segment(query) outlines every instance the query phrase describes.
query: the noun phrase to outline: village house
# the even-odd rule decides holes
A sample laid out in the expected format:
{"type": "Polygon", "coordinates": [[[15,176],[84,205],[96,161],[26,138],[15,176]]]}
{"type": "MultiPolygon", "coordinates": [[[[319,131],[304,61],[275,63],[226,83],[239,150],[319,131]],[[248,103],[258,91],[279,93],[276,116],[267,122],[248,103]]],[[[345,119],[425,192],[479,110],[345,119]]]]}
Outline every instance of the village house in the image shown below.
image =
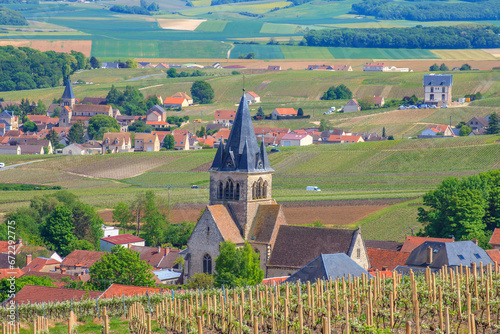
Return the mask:
{"type": "Polygon", "coordinates": [[[426,242],[439,242],[441,243],[452,242],[456,241],[452,238],[437,238],[425,237],[407,236],[400,250],[401,252],[405,252],[410,253],[416,248],[426,242]]]}
{"type": "Polygon", "coordinates": [[[353,143],[357,143],[364,142],[364,140],[362,136],[356,135],[330,135],[327,140],[323,140],[322,143],[329,144],[334,144],[353,143]]]}
{"type": "Polygon", "coordinates": [[[35,152],[39,151],[38,146],[41,146],[43,151],[43,147],[46,147],[47,153],[45,154],[52,154],[53,152],[53,148],[51,142],[49,140],[34,138],[18,137],[16,138],[10,138],[9,143],[9,145],[20,146],[21,148],[21,154],[33,154],[35,153],[27,153],[30,152],[35,152]],[[37,148],[33,151],[25,149],[25,152],[23,153],[23,148],[26,146],[37,146],[37,148]]]}
{"type": "Polygon", "coordinates": [[[245,92],[245,94],[249,103],[249,104],[260,103],[261,101],[260,96],[254,92],[252,91],[247,91],[249,92],[245,92]]]}
{"type": "Polygon", "coordinates": [[[159,247],[134,246],[131,246],[130,249],[139,253],[140,255],[140,259],[147,262],[151,266],[156,269],[160,269],[179,270],[180,266],[178,264],[174,263],[180,255],[179,254],[180,250],[178,249],[166,248],[158,246],[159,247]]]}
{"type": "Polygon", "coordinates": [[[279,71],[281,70],[281,66],[277,65],[269,65],[267,69],[267,70],[272,71],[279,71]]]}
{"type": "Polygon", "coordinates": [[[154,106],[148,110],[146,117],[146,122],[150,121],[155,122],[165,122],[166,120],[166,115],[167,113],[165,109],[158,105],[154,106]]]}
{"type": "Polygon", "coordinates": [[[423,81],[424,93],[424,104],[434,105],[438,106],[451,104],[452,100],[452,95],[453,75],[437,74],[430,74],[428,75],[424,75],[423,81]]]}
{"type": "Polygon", "coordinates": [[[18,117],[14,115],[14,111],[3,110],[0,114],[0,124],[4,124],[4,133],[11,130],[19,130],[18,117]]]}
{"type": "Polygon", "coordinates": [[[0,145],[0,155],[20,155],[21,153],[21,148],[20,146],[6,145],[0,145]]]}
{"type": "Polygon", "coordinates": [[[8,110],[10,106],[20,107],[21,106],[21,102],[19,101],[0,101],[0,109],[3,110],[8,110]]]}
{"type": "Polygon", "coordinates": [[[168,97],[166,98],[165,98],[163,106],[167,108],[171,108],[176,109],[189,106],[189,104],[187,100],[185,98],[181,97],[168,97]]]}
{"type": "Polygon", "coordinates": [[[174,133],[174,144],[175,150],[190,150],[189,134],[185,133],[174,133]]]}
{"type": "Polygon", "coordinates": [[[160,142],[158,137],[156,134],[148,133],[136,133],[135,136],[135,147],[134,151],[141,151],[150,152],[159,151],[160,149],[160,142]]]}
{"type": "Polygon", "coordinates": [[[487,129],[489,124],[489,117],[487,118],[476,116],[466,123],[467,126],[471,127],[472,130],[482,131],[487,129]]]}
{"type": "Polygon", "coordinates": [[[500,228],[495,228],[493,233],[489,241],[489,243],[492,247],[494,249],[500,249],[500,228]]]}
{"type": "Polygon", "coordinates": [[[193,98],[186,94],[187,93],[181,92],[177,92],[171,97],[176,98],[182,98],[186,100],[188,104],[189,105],[193,105],[193,98]]]}
{"type": "Polygon", "coordinates": [[[332,71],[352,71],[352,67],[349,65],[308,65],[307,70],[313,70],[332,71]]]}
{"type": "Polygon", "coordinates": [[[59,122],[59,118],[54,118],[44,115],[27,115],[29,121],[33,122],[37,125],[38,131],[45,129],[50,129],[54,127],[56,127],[59,122]]]}
{"type": "Polygon", "coordinates": [[[28,144],[24,144],[22,145],[18,145],[19,149],[20,147],[21,155],[27,154],[25,155],[41,155],[45,154],[44,147],[43,145],[36,145],[28,144]]]}
{"type": "Polygon", "coordinates": [[[104,97],[85,97],[81,102],[81,104],[88,105],[86,104],[97,105],[106,105],[107,101],[108,100],[104,97]]]}
{"type": "Polygon", "coordinates": [[[280,118],[287,118],[296,117],[298,112],[293,108],[275,108],[271,114],[271,118],[274,120],[278,120],[280,118]]]}
{"type": "Polygon", "coordinates": [[[63,260],[60,266],[61,270],[61,273],[65,273],[73,275],[77,275],[88,274],[88,271],[93,264],[101,259],[105,252],[93,251],[79,250],[75,250],[66,256],[63,260]]]}
{"type": "Polygon", "coordinates": [[[388,70],[388,66],[387,66],[383,63],[377,62],[379,63],[368,63],[363,66],[363,71],[379,72],[383,72],[388,70]]]}
{"type": "Polygon", "coordinates": [[[154,68],[154,66],[149,62],[138,62],[138,68],[154,68]]]}
{"type": "Polygon", "coordinates": [[[26,266],[23,268],[24,272],[53,272],[60,267],[61,261],[52,258],[42,257],[38,257],[32,260],[31,254],[26,256],[26,266]]]}
{"type": "Polygon", "coordinates": [[[439,136],[446,137],[451,137],[455,136],[450,126],[448,125],[428,125],[425,130],[424,129],[418,137],[419,138],[427,138],[439,136]]]}
{"type": "Polygon", "coordinates": [[[377,107],[383,107],[385,103],[385,101],[384,97],[378,96],[373,96],[372,101],[373,104],[377,107]]]}
{"type": "Polygon", "coordinates": [[[130,133],[126,132],[121,132],[117,133],[106,133],[103,135],[102,150],[102,154],[109,153],[120,153],[133,152],[132,148],[131,137],[130,133]]]}
{"type": "Polygon", "coordinates": [[[351,99],[350,101],[346,103],[346,105],[342,108],[342,112],[346,113],[347,112],[354,112],[362,110],[360,105],[357,101],[356,99],[351,99]]]}
{"type": "Polygon", "coordinates": [[[111,250],[114,246],[119,245],[125,248],[130,248],[133,246],[145,246],[145,240],[139,237],[129,234],[123,234],[119,235],[107,237],[100,238],[100,247],[101,251],[111,252],[111,250]]]}
{"type": "Polygon", "coordinates": [[[215,112],[214,119],[214,123],[218,124],[222,124],[224,127],[228,127],[232,126],[233,123],[236,115],[236,111],[232,110],[216,110],[215,112]]]}
{"type": "Polygon", "coordinates": [[[304,146],[311,145],[313,144],[313,140],[312,136],[308,134],[303,134],[289,133],[284,135],[281,139],[281,146],[304,146]]]}

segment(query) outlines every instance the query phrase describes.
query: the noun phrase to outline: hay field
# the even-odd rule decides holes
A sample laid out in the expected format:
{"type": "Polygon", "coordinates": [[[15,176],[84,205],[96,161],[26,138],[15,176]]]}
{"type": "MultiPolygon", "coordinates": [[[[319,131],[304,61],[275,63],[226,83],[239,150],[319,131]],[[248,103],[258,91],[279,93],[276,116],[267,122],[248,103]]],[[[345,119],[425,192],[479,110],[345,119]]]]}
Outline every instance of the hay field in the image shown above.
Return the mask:
{"type": "Polygon", "coordinates": [[[190,31],[194,31],[199,25],[207,20],[202,19],[198,20],[194,19],[157,19],[158,24],[159,24],[162,29],[177,30],[190,31]]]}
{"type": "Polygon", "coordinates": [[[500,49],[483,49],[482,51],[486,52],[490,54],[494,57],[496,58],[500,58],[500,49]]]}
{"type": "Polygon", "coordinates": [[[0,40],[0,46],[12,45],[16,47],[28,47],[39,50],[43,52],[48,51],[64,52],[68,53],[73,50],[75,51],[82,52],[85,56],[90,57],[92,48],[92,40],[47,40],[37,39],[29,40],[31,39],[16,40],[10,39],[8,40],[0,40]]]}
{"type": "Polygon", "coordinates": [[[479,49],[467,49],[465,50],[432,50],[432,52],[438,56],[438,58],[444,59],[457,60],[496,60],[494,55],[479,49]]]}

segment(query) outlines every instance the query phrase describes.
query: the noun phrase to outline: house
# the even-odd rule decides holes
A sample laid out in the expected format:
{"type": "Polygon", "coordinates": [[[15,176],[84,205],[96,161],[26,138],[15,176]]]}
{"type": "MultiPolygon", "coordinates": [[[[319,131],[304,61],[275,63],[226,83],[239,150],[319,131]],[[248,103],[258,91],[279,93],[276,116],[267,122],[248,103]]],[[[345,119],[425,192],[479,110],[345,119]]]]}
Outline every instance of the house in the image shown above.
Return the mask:
{"type": "Polygon", "coordinates": [[[167,135],[171,134],[171,131],[153,131],[150,133],[157,135],[161,146],[163,145],[164,139],[167,135]]]}
{"type": "Polygon", "coordinates": [[[500,228],[495,228],[489,242],[493,249],[500,249],[500,228]]]}
{"type": "Polygon", "coordinates": [[[167,97],[164,101],[164,107],[169,108],[180,108],[189,106],[189,105],[188,101],[184,98],[180,97],[167,97]]]}
{"type": "Polygon", "coordinates": [[[424,93],[424,104],[435,105],[439,106],[442,105],[447,105],[451,104],[452,100],[452,95],[453,75],[435,74],[431,74],[427,75],[424,75],[423,81],[424,93]]]}
{"type": "Polygon", "coordinates": [[[162,121],[148,121],[147,120],[146,125],[151,127],[155,129],[162,129],[170,127],[170,124],[166,122],[162,121]]]}
{"type": "Polygon", "coordinates": [[[117,245],[120,245],[126,248],[130,248],[133,246],[145,246],[145,240],[139,237],[129,234],[123,234],[121,235],[106,237],[100,239],[100,247],[101,251],[106,251],[110,252],[112,248],[117,245]]]}
{"type": "Polygon", "coordinates": [[[260,96],[256,94],[256,93],[252,91],[249,91],[245,93],[245,94],[250,105],[251,104],[256,103],[261,103],[260,96]]]}
{"type": "Polygon", "coordinates": [[[215,62],[217,63],[214,63],[211,67],[215,69],[222,69],[223,67],[219,62],[215,62]]]}
{"type": "Polygon", "coordinates": [[[377,271],[392,271],[399,265],[404,265],[410,255],[410,253],[393,250],[379,249],[372,248],[368,248],[367,251],[368,256],[370,265],[370,269],[377,271]]]}
{"type": "Polygon", "coordinates": [[[352,67],[349,65],[332,65],[331,67],[333,71],[353,71],[352,67]]]}
{"type": "Polygon", "coordinates": [[[174,285],[179,284],[182,276],[182,272],[170,270],[171,269],[162,269],[164,270],[159,270],[153,271],[153,272],[159,281],[160,280],[162,284],[169,285],[174,285]]]}
{"type": "Polygon", "coordinates": [[[51,287],[41,286],[25,285],[12,299],[13,302],[19,305],[26,304],[36,304],[62,302],[71,300],[94,299],[98,298],[103,293],[100,291],[95,291],[71,289],[59,287],[51,287]]]}
{"type": "Polygon", "coordinates": [[[485,129],[488,127],[489,123],[487,119],[479,116],[476,116],[466,123],[466,125],[472,128],[472,130],[480,130],[485,129]]]}
{"type": "Polygon", "coordinates": [[[430,242],[452,242],[456,241],[454,239],[446,238],[437,238],[423,237],[407,236],[400,251],[403,252],[408,252],[410,253],[416,248],[425,242],[429,241],[430,242]]]}
{"type": "Polygon", "coordinates": [[[159,269],[167,269],[171,270],[175,269],[179,269],[178,265],[174,263],[179,256],[180,249],[165,248],[159,247],[131,246],[131,250],[137,251],[140,255],[140,259],[146,262],[154,268],[159,269]]]}
{"type": "Polygon", "coordinates": [[[490,250],[485,250],[486,252],[493,262],[500,263],[500,249],[488,249],[490,250]]]}
{"type": "Polygon", "coordinates": [[[174,133],[174,144],[175,150],[189,150],[190,148],[189,138],[189,134],[182,133],[178,134],[174,133]]]}
{"type": "Polygon", "coordinates": [[[170,68],[170,66],[168,64],[164,63],[160,63],[156,65],[155,68],[164,69],[170,68]]]}
{"type": "Polygon", "coordinates": [[[0,145],[0,155],[20,155],[21,153],[21,148],[20,146],[4,145],[0,145]]]}
{"type": "Polygon", "coordinates": [[[455,136],[450,126],[448,125],[428,125],[425,130],[422,131],[421,134],[422,137],[434,137],[436,136],[451,137],[455,136]]]}
{"type": "Polygon", "coordinates": [[[119,69],[119,63],[113,62],[103,62],[101,66],[102,69],[119,69]]]}
{"type": "Polygon", "coordinates": [[[355,100],[357,99],[352,99],[348,102],[347,102],[345,106],[343,107],[342,112],[354,112],[362,110],[360,104],[355,100]]]}
{"type": "Polygon", "coordinates": [[[132,148],[131,137],[130,133],[126,132],[121,132],[117,133],[107,133],[103,134],[102,151],[103,154],[108,152],[113,153],[132,152],[132,148]]]}
{"type": "Polygon", "coordinates": [[[368,249],[379,249],[396,251],[400,251],[404,243],[400,242],[393,241],[377,240],[364,240],[365,242],[365,247],[368,249]]]}
{"type": "Polygon", "coordinates": [[[388,70],[388,66],[387,66],[383,63],[377,62],[379,63],[368,63],[363,66],[363,71],[376,72],[383,72],[388,70]]]}
{"type": "Polygon", "coordinates": [[[56,268],[60,268],[61,261],[56,260],[56,259],[44,257],[38,257],[32,260],[30,255],[28,255],[26,261],[26,266],[23,268],[24,272],[52,272],[56,270],[56,268]]]}
{"type": "Polygon", "coordinates": [[[256,136],[260,136],[268,134],[276,135],[279,134],[286,134],[291,132],[290,128],[283,128],[263,127],[255,127],[254,130],[256,136]]]}
{"type": "Polygon", "coordinates": [[[349,65],[308,65],[307,70],[314,70],[333,71],[352,71],[352,67],[349,65]]]}
{"type": "Polygon", "coordinates": [[[215,112],[214,119],[214,123],[218,124],[222,124],[224,127],[228,127],[232,126],[236,116],[236,111],[232,110],[216,110],[215,112]]]}
{"type": "Polygon", "coordinates": [[[267,69],[267,70],[274,71],[279,71],[281,70],[281,66],[275,65],[269,65],[267,69]]]}
{"type": "Polygon", "coordinates": [[[344,253],[366,270],[369,268],[369,261],[362,237],[360,229],[354,230],[344,229],[322,228],[282,225],[279,229],[274,246],[272,249],[270,259],[267,265],[267,270],[266,277],[290,276],[317,257],[322,254],[344,253]]]}
{"type": "Polygon", "coordinates": [[[5,132],[6,132],[10,130],[19,130],[18,118],[19,117],[14,115],[14,111],[3,110],[0,114],[0,123],[6,124],[5,125],[5,132]]]}
{"type": "Polygon", "coordinates": [[[226,143],[220,143],[209,171],[210,177],[209,203],[197,223],[187,243],[188,249],[184,255],[184,278],[189,279],[196,273],[214,273],[215,265],[214,260],[219,254],[220,243],[229,240],[242,247],[246,241],[259,253],[261,269],[265,269],[278,232],[278,227],[286,224],[286,220],[281,206],[272,199],[272,178],[274,170],[270,166],[264,144],[259,145],[254,131],[246,96],[242,94],[233,126],[226,143]]]}
{"type": "Polygon", "coordinates": [[[9,141],[9,145],[17,146],[17,145],[21,146],[21,154],[43,154],[45,152],[39,153],[39,148],[41,145],[43,151],[44,146],[47,150],[47,154],[53,154],[53,148],[51,142],[48,140],[40,139],[26,136],[21,136],[23,137],[11,138],[9,141]],[[25,146],[31,146],[35,147],[31,150],[25,146]],[[24,152],[22,151],[24,147],[24,152]]]}
{"type": "Polygon", "coordinates": [[[350,143],[357,143],[364,142],[364,140],[362,136],[356,135],[330,135],[327,140],[322,140],[322,143],[326,143],[324,144],[331,143],[337,144],[350,143]]]}
{"type": "Polygon", "coordinates": [[[427,267],[435,269],[439,269],[446,265],[446,266],[451,268],[464,266],[470,268],[474,262],[478,266],[482,264],[483,265],[493,264],[493,262],[486,252],[472,241],[440,242],[427,241],[422,244],[413,250],[405,263],[406,266],[415,267],[427,267]]]}
{"type": "Polygon", "coordinates": [[[104,237],[116,236],[119,235],[119,228],[118,228],[114,226],[102,225],[102,228],[104,237]]]}
{"type": "Polygon", "coordinates": [[[168,291],[163,289],[159,288],[146,287],[125,285],[113,283],[107,290],[103,292],[99,292],[99,299],[109,299],[114,297],[118,297],[123,298],[123,296],[139,296],[163,293],[168,291]]]}
{"type": "Polygon", "coordinates": [[[154,66],[149,62],[138,62],[138,68],[154,68],[154,66]]]}
{"type": "Polygon", "coordinates": [[[166,117],[167,113],[165,109],[158,105],[155,105],[148,110],[146,118],[146,121],[161,121],[166,122],[166,117]]]}
{"type": "Polygon", "coordinates": [[[193,100],[190,96],[183,92],[177,92],[171,97],[176,98],[183,98],[187,101],[188,105],[192,105],[193,104],[193,100]]]}
{"type": "Polygon", "coordinates": [[[95,262],[99,261],[104,254],[106,254],[105,252],[95,251],[78,250],[74,250],[64,258],[61,264],[61,271],[65,270],[64,271],[69,274],[75,274],[79,275],[83,274],[87,274],[89,269],[95,262]]]}
{"type": "Polygon", "coordinates": [[[19,107],[21,106],[21,102],[19,101],[0,101],[0,109],[3,110],[9,109],[10,106],[14,106],[19,107]]]}
{"type": "Polygon", "coordinates": [[[27,115],[28,119],[36,124],[38,128],[38,131],[45,129],[50,129],[54,127],[56,127],[59,122],[59,118],[54,118],[44,115],[27,115]]]}
{"type": "Polygon", "coordinates": [[[293,108],[275,108],[271,114],[271,118],[274,120],[276,120],[280,118],[285,118],[296,117],[297,115],[297,111],[293,108]]]}
{"type": "Polygon", "coordinates": [[[372,102],[375,106],[382,107],[384,106],[385,102],[385,101],[384,97],[377,96],[373,96],[372,102]]]}
{"type": "Polygon", "coordinates": [[[313,283],[318,280],[334,280],[343,278],[345,279],[357,277],[361,278],[364,274],[367,277],[371,277],[367,270],[362,267],[348,256],[344,253],[336,253],[334,254],[320,254],[313,260],[305,265],[295,273],[285,280],[285,283],[294,283],[298,281],[303,282],[309,282],[313,283]]]}
{"type": "Polygon", "coordinates": [[[313,143],[313,137],[308,134],[303,134],[289,133],[284,135],[281,139],[281,146],[303,146],[312,145],[313,143]]]}
{"type": "Polygon", "coordinates": [[[135,136],[135,151],[155,152],[160,150],[160,142],[157,135],[156,134],[148,133],[136,133],[135,136]]]}
{"type": "Polygon", "coordinates": [[[42,145],[35,145],[29,144],[25,144],[23,145],[18,145],[19,149],[20,147],[21,154],[36,155],[41,155],[45,154],[44,151],[44,146],[42,145]]]}

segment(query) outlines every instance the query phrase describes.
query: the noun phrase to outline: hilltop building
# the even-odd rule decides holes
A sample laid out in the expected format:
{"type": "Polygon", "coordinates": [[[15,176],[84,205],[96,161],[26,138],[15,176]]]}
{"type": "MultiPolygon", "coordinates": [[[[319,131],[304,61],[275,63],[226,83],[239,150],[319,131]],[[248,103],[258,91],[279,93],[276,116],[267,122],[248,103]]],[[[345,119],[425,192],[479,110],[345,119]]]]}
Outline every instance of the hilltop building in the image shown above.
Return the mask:
{"type": "Polygon", "coordinates": [[[424,75],[423,83],[424,91],[424,104],[436,105],[438,106],[451,104],[452,100],[452,94],[453,76],[451,75],[437,74],[431,74],[427,75],[424,75]]]}

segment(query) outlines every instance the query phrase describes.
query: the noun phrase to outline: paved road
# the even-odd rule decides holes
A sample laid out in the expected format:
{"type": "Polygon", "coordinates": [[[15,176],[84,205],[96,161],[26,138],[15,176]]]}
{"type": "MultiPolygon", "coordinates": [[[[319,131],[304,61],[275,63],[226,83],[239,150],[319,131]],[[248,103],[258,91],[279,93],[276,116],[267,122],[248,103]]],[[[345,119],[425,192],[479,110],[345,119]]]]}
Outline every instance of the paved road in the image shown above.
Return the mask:
{"type": "Polygon", "coordinates": [[[155,74],[139,77],[126,80],[127,81],[134,81],[144,79],[149,77],[158,76],[166,76],[165,72],[160,74],[155,74]]]}
{"type": "Polygon", "coordinates": [[[20,166],[34,163],[39,162],[44,160],[34,160],[36,161],[32,161],[18,164],[2,167],[4,168],[0,168],[0,172],[6,170],[14,168],[20,166]]]}

